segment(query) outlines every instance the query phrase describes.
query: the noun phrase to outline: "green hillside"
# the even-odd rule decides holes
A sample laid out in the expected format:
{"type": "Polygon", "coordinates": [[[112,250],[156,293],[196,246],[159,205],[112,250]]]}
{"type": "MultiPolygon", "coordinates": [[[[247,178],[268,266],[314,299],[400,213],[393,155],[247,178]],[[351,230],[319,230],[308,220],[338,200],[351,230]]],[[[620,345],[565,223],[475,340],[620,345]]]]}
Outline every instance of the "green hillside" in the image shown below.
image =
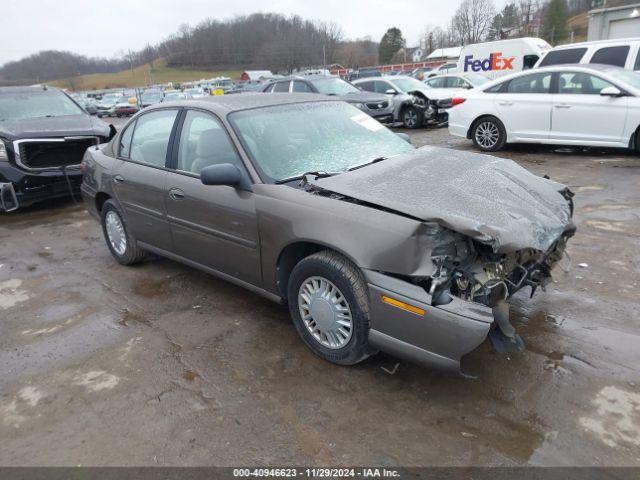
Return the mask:
{"type": "Polygon", "coordinates": [[[114,73],[82,75],[77,77],[47,82],[54,86],[75,90],[86,90],[125,87],[140,87],[153,84],[172,82],[184,82],[220,76],[226,76],[237,80],[240,76],[242,71],[229,71],[195,70],[184,68],[168,67],[165,60],[156,60],[153,65],[147,64],[130,70],[126,70],[114,73]]]}

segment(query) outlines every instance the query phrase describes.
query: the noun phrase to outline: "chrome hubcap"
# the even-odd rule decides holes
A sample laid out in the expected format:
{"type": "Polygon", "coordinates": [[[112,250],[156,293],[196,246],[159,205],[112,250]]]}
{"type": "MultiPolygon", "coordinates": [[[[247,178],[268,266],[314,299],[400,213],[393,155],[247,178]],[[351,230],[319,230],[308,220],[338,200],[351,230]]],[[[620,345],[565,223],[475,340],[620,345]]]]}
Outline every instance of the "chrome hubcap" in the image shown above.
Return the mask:
{"type": "Polygon", "coordinates": [[[124,255],[127,247],[127,242],[124,227],[118,214],[114,211],[110,211],[106,214],[105,221],[105,228],[109,242],[114,251],[119,255],[124,255]]]}
{"type": "Polygon", "coordinates": [[[307,279],[301,286],[299,291],[298,302],[301,317],[306,327],[319,344],[331,349],[340,349],[348,343],[352,335],[353,326],[350,308],[342,292],[330,281],[322,277],[315,276],[307,279]]]}
{"type": "Polygon", "coordinates": [[[486,148],[493,148],[497,144],[499,137],[499,130],[497,126],[492,122],[484,122],[479,124],[475,132],[475,138],[477,142],[481,147],[486,148]]]}

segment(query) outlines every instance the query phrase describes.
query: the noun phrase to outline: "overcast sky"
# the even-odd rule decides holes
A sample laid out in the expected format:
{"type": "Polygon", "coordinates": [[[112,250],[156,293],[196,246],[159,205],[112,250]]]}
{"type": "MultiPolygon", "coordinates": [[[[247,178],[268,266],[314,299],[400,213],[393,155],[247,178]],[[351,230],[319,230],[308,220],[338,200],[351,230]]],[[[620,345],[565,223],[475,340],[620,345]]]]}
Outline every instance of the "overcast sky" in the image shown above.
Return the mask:
{"type": "MultiPolygon", "coordinates": [[[[462,0],[100,0],[3,0],[0,33],[0,64],[46,49],[67,50],[91,56],[111,57],[119,51],[140,49],[148,43],[155,44],[176,30],[181,23],[197,24],[206,17],[222,19],[258,11],[300,15],[306,19],[333,21],[341,25],[348,39],[369,36],[378,41],[388,27],[395,26],[401,28],[410,47],[417,43],[426,25],[445,25],[462,0]]],[[[506,0],[494,0],[497,7],[501,7],[506,0]]]]}

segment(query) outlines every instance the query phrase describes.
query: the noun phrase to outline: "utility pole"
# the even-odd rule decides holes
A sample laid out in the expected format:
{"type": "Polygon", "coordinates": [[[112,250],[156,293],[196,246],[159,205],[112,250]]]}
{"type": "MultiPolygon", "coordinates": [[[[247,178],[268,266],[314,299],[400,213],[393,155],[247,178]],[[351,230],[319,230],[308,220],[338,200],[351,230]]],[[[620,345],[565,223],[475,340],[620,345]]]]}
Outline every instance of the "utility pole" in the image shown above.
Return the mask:
{"type": "Polygon", "coordinates": [[[327,69],[326,60],[326,51],[324,43],[323,46],[323,69],[325,70],[327,69]]]}

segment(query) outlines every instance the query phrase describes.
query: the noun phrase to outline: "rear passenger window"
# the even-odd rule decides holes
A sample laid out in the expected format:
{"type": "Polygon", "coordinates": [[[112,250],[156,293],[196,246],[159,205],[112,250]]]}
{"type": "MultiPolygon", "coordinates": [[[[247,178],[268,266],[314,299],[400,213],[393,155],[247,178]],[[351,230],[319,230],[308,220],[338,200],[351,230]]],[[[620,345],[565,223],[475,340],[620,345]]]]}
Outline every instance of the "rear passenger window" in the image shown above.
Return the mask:
{"type": "Polygon", "coordinates": [[[280,82],[276,83],[273,92],[278,93],[282,93],[289,92],[289,86],[290,82],[288,81],[283,81],[285,82],[280,82]]]}
{"type": "Polygon", "coordinates": [[[305,82],[299,81],[294,81],[293,83],[293,87],[292,91],[294,92],[309,93],[313,93],[311,89],[305,82]]]}
{"type": "Polygon", "coordinates": [[[463,79],[459,77],[447,77],[446,80],[445,87],[448,88],[468,88],[469,84],[463,79]]]}
{"type": "Polygon", "coordinates": [[[547,53],[540,63],[540,67],[563,64],[567,64],[580,63],[580,61],[586,52],[588,48],[575,48],[571,49],[566,49],[551,51],[547,53]]]}
{"type": "Polygon", "coordinates": [[[507,93],[529,93],[540,94],[549,93],[550,89],[552,73],[539,73],[537,74],[531,74],[516,78],[510,81],[507,87],[507,93]]]}
{"type": "Polygon", "coordinates": [[[207,113],[195,111],[187,111],[182,129],[178,154],[178,170],[199,175],[203,168],[213,165],[231,163],[244,170],[242,162],[225,129],[216,118],[207,113]]]}
{"type": "Polygon", "coordinates": [[[164,168],[165,164],[168,144],[171,133],[177,114],[177,110],[160,110],[145,114],[138,118],[131,143],[129,160],[164,168]]]}
{"type": "Polygon", "coordinates": [[[124,132],[120,137],[119,148],[119,157],[122,158],[128,159],[129,157],[131,142],[132,137],[136,122],[133,122],[124,132]]]}
{"type": "Polygon", "coordinates": [[[604,64],[622,67],[625,66],[627,57],[629,53],[630,47],[628,46],[618,46],[601,48],[595,52],[590,61],[591,64],[604,64]]]}

